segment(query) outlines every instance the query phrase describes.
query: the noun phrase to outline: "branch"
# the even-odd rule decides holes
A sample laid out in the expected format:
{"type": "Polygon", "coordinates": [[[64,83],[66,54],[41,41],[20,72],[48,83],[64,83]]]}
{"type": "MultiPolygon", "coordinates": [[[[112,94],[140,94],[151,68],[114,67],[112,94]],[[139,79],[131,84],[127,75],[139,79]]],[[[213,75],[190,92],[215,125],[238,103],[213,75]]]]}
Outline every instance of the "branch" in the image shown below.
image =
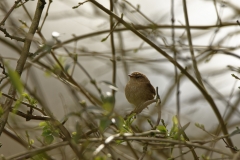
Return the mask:
{"type": "Polygon", "coordinates": [[[5,35],[5,37],[10,37],[8,38],[14,39],[18,41],[24,42],[25,40],[25,39],[17,37],[18,36],[13,36],[8,33],[6,29],[0,27],[0,29],[5,35]]]}
{"type": "Polygon", "coordinates": [[[8,12],[4,18],[0,23],[0,27],[5,24],[5,22],[10,15],[17,5],[21,0],[17,0],[16,2],[15,0],[15,3],[8,12]]]}
{"type": "Polygon", "coordinates": [[[11,109],[11,113],[12,112],[15,114],[24,118],[26,118],[26,121],[33,120],[42,120],[46,121],[53,120],[48,116],[40,116],[28,114],[22,112],[18,110],[17,111],[13,109],[11,109]]]}
{"type": "MultiPolygon", "coordinates": [[[[39,24],[39,23],[43,9],[44,9],[45,1],[42,0],[38,0],[38,1],[34,18],[27,34],[21,54],[20,58],[19,58],[15,71],[21,76],[23,69],[24,66],[26,62],[31,44],[33,36],[36,31],[39,24]]],[[[9,98],[7,98],[4,105],[3,106],[3,114],[0,118],[0,136],[2,133],[8,118],[9,112],[10,112],[13,101],[13,99],[9,98]]],[[[9,96],[14,97],[15,97],[16,94],[16,90],[12,84],[11,85],[8,94],[9,96]]],[[[19,1],[20,3],[20,0],[19,1]]],[[[16,3],[15,4],[16,6],[16,3]]]]}

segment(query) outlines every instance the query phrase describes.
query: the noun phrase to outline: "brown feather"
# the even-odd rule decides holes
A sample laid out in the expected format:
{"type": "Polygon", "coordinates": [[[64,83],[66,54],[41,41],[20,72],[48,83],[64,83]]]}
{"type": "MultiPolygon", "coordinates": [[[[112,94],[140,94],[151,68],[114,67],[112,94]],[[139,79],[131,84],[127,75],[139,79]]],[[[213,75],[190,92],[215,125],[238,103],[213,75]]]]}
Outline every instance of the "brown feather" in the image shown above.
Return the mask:
{"type": "Polygon", "coordinates": [[[143,74],[139,72],[134,72],[130,75],[130,79],[125,88],[125,95],[128,101],[137,107],[138,107],[144,103],[145,102],[149,100],[155,99],[154,98],[156,94],[154,87],[151,84],[147,77],[143,74]]]}

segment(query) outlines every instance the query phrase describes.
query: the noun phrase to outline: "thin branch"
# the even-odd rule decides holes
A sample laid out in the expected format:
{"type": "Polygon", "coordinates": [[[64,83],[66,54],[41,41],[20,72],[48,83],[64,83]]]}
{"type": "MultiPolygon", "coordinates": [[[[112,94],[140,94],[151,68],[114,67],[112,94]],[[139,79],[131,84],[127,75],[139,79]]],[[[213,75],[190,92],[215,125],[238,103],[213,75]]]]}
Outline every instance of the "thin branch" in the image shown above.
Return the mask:
{"type": "MultiPolygon", "coordinates": [[[[62,43],[52,47],[54,48],[52,49],[56,49],[61,47],[66,44],[79,40],[86,38],[92,37],[93,36],[97,36],[101,34],[109,33],[111,31],[107,30],[103,30],[103,31],[94,32],[87,34],[79,36],[77,36],[73,38],[62,42],[62,43]]],[[[215,25],[197,26],[189,26],[191,30],[192,29],[203,30],[212,28],[221,27],[235,26],[238,24],[234,23],[224,23],[221,25],[215,25]]],[[[148,26],[134,25],[134,29],[139,30],[152,29],[152,26],[148,26]]],[[[172,27],[172,25],[157,25],[156,28],[165,29],[171,29],[172,27]]],[[[117,28],[113,30],[115,31],[113,32],[118,32],[127,31],[130,29],[128,28],[117,28]]],[[[185,29],[186,27],[187,26],[181,25],[174,25],[175,29],[185,29]]],[[[128,25],[131,25],[126,22],[124,22],[128,25]]]]}
{"type": "Polygon", "coordinates": [[[186,0],[183,0],[183,3],[184,13],[186,26],[188,41],[190,49],[191,56],[194,70],[196,77],[200,85],[202,85],[203,88],[205,89],[205,88],[202,81],[201,75],[198,69],[197,64],[194,53],[192,42],[192,38],[190,30],[188,16],[187,7],[186,0]]]}
{"type": "MultiPolygon", "coordinates": [[[[112,70],[113,68],[112,72],[113,70],[112,77],[112,84],[115,85],[116,85],[116,73],[117,75],[116,71],[117,73],[116,64],[117,66],[116,62],[116,59],[115,54],[116,56],[115,49],[114,38],[114,34],[112,31],[110,34],[111,47],[112,53],[112,60],[111,58],[112,64],[112,70]]],[[[113,31],[114,27],[113,17],[110,14],[110,30],[113,31]]],[[[110,11],[113,12],[113,0],[110,0],[110,11]]],[[[115,99],[115,92],[116,92],[113,88],[112,90],[112,95],[115,99]]]]}
{"type": "MultiPolygon", "coordinates": [[[[40,112],[45,115],[45,113],[39,108],[37,108],[37,107],[25,102],[21,101],[20,103],[27,106],[28,107],[32,108],[39,111],[40,112]]],[[[10,96],[4,93],[1,94],[6,97],[15,101],[17,101],[17,99],[10,96]]]]}
{"type": "Polygon", "coordinates": [[[49,12],[50,6],[52,4],[52,0],[49,0],[48,7],[47,5],[47,10],[44,17],[43,21],[39,29],[38,28],[38,32],[41,32],[42,29],[47,17],[49,12]]]}
{"type": "Polygon", "coordinates": [[[42,120],[46,121],[53,120],[48,116],[40,116],[28,114],[22,112],[18,110],[16,111],[15,109],[11,109],[11,112],[17,115],[26,119],[26,121],[33,120],[42,120]]]}
{"type": "Polygon", "coordinates": [[[5,22],[10,15],[17,5],[21,0],[16,0],[18,1],[15,1],[13,6],[11,8],[7,13],[3,20],[0,22],[0,27],[5,24],[5,22]]]}
{"type": "Polygon", "coordinates": [[[30,150],[26,152],[10,156],[5,159],[8,160],[13,160],[11,159],[18,160],[27,159],[32,157],[36,155],[44,152],[49,151],[53,149],[68,145],[69,143],[68,141],[64,141],[62,142],[61,142],[50,145],[35,149],[30,150]]]}
{"type": "Polygon", "coordinates": [[[16,41],[24,42],[25,40],[26,39],[15,36],[10,35],[7,31],[7,30],[1,27],[0,26],[0,30],[5,34],[5,37],[9,37],[11,39],[18,40],[16,41]]]}

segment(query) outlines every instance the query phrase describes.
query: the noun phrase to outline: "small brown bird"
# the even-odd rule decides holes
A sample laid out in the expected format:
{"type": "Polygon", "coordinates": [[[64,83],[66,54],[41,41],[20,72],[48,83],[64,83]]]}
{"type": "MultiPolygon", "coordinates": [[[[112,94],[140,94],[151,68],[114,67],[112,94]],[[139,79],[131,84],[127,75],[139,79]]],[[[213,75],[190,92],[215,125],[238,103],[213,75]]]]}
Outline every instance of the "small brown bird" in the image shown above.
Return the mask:
{"type": "Polygon", "coordinates": [[[133,72],[133,73],[129,75],[130,79],[127,84],[125,88],[125,95],[127,99],[129,102],[137,107],[139,107],[146,101],[154,99],[154,98],[156,94],[154,87],[151,84],[147,77],[143,74],[139,72],[133,72]]]}

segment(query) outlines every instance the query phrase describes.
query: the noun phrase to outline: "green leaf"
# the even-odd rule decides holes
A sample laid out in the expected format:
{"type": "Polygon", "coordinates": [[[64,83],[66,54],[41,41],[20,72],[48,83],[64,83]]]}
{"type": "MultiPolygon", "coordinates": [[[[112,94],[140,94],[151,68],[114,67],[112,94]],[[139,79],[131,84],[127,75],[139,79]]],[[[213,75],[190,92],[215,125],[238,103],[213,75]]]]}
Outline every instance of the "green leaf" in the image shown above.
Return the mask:
{"type": "Polygon", "coordinates": [[[103,131],[111,124],[111,122],[108,117],[103,117],[100,121],[100,130],[103,131]]]}
{"type": "Polygon", "coordinates": [[[233,131],[230,135],[231,136],[238,134],[240,134],[240,129],[238,127],[237,129],[233,131]]]}
{"type": "Polygon", "coordinates": [[[106,160],[106,157],[100,156],[96,157],[95,156],[94,160],[106,160]]]}
{"type": "Polygon", "coordinates": [[[103,105],[102,106],[105,111],[107,111],[107,113],[105,114],[107,114],[111,113],[114,107],[115,101],[115,97],[114,97],[110,94],[109,94],[105,96],[102,95],[101,97],[103,102],[103,105]]]}
{"type": "Polygon", "coordinates": [[[170,132],[170,136],[174,138],[172,139],[178,139],[178,130],[179,132],[178,125],[178,121],[176,116],[173,116],[172,120],[173,124],[173,125],[170,132]]]}
{"type": "Polygon", "coordinates": [[[32,139],[30,139],[29,144],[32,145],[34,144],[34,140],[32,139]]]}
{"type": "Polygon", "coordinates": [[[36,100],[29,95],[28,93],[24,92],[23,91],[22,95],[27,101],[28,103],[32,105],[36,105],[37,104],[37,100],[36,100]]]}
{"type": "Polygon", "coordinates": [[[18,92],[18,93],[22,94],[24,89],[22,82],[21,82],[19,74],[17,72],[10,68],[8,64],[5,65],[8,71],[8,73],[10,80],[12,84],[18,92]]]}
{"type": "Polygon", "coordinates": [[[172,120],[174,125],[178,125],[178,120],[176,116],[173,116],[172,120]]]}
{"type": "Polygon", "coordinates": [[[47,144],[51,144],[53,142],[54,138],[52,135],[49,135],[44,137],[44,142],[47,144]]]}
{"type": "Polygon", "coordinates": [[[205,130],[205,128],[203,124],[195,123],[195,126],[203,130],[205,130]]]}
{"type": "Polygon", "coordinates": [[[44,120],[43,122],[41,122],[39,123],[39,127],[44,127],[48,125],[44,120]]]}
{"type": "Polygon", "coordinates": [[[106,37],[102,39],[101,42],[102,42],[106,41],[108,37],[106,37]]]}
{"type": "Polygon", "coordinates": [[[46,155],[46,153],[41,153],[32,157],[33,160],[47,160],[46,155]]]}
{"type": "Polygon", "coordinates": [[[165,126],[161,125],[160,125],[156,127],[158,128],[157,129],[162,133],[165,133],[166,135],[167,131],[167,130],[165,126]]]}
{"type": "Polygon", "coordinates": [[[4,112],[2,106],[0,104],[0,118],[2,116],[4,112]]]}
{"type": "Polygon", "coordinates": [[[32,56],[33,59],[35,56],[44,52],[50,52],[52,48],[53,44],[50,42],[51,43],[41,45],[37,50],[32,56]]]}
{"type": "Polygon", "coordinates": [[[114,117],[115,121],[115,123],[120,132],[121,133],[125,133],[125,130],[123,126],[124,122],[124,119],[120,116],[116,116],[118,117],[114,117]]]}
{"type": "Polygon", "coordinates": [[[45,130],[42,132],[42,136],[45,137],[51,135],[52,135],[52,134],[51,130],[45,130]]]}

